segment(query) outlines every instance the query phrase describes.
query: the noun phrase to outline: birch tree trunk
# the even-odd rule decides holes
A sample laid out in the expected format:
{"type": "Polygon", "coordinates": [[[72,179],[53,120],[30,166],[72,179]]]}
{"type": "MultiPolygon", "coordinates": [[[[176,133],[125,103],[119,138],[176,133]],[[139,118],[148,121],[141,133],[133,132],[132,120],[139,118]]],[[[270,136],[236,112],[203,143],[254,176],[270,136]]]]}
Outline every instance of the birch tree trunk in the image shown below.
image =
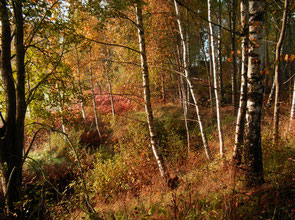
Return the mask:
{"type": "Polygon", "coordinates": [[[63,94],[60,89],[58,83],[56,83],[56,86],[55,84],[58,94],[58,98],[59,104],[58,109],[61,116],[61,122],[62,132],[65,133],[66,133],[66,127],[64,123],[65,119],[63,111],[64,103],[64,98],[63,94]]]}
{"type": "Polygon", "coordinates": [[[207,138],[204,132],[203,126],[200,113],[196,96],[194,90],[194,88],[189,76],[189,70],[187,60],[188,60],[187,55],[187,50],[184,35],[183,28],[181,23],[179,10],[178,7],[176,0],[174,0],[174,2],[176,13],[179,30],[182,44],[183,50],[183,59],[185,76],[191,95],[194,103],[198,119],[199,126],[202,139],[203,145],[205,152],[206,155],[208,159],[211,159],[211,156],[209,148],[207,142],[207,138]]]}
{"type": "Polygon", "coordinates": [[[285,0],[284,3],[284,9],[282,25],[280,36],[278,42],[276,46],[276,50],[275,69],[275,85],[276,90],[275,95],[274,117],[274,123],[273,127],[274,131],[273,137],[276,144],[278,143],[279,135],[279,120],[280,102],[279,98],[280,94],[280,75],[279,77],[280,62],[281,50],[284,38],[286,27],[287,13],[288,3],[289,5],[288,0],[285,0]]]}
{"type": "Polygon", "coordinates": [[[232,26],[231,28],[232,34],[231,32],[231,37],[232,43],[231,41],[232,47],[232,62],[233,66],[232,81],[232,101],[234,113],[234,115],[237,111],[237,73],[236,54],[236,33],[235,35],[236,27],[236,14],[237,4],[237,0],[233,0],[232,7],[232,13],[231,22],[232,26]]]}
{"type": "Polygon", "coordinates": [[[165,81],[165,76],[164,72],[161,76],[161,88],[162,96],[162,100],[165,105],[166,102],[166,96],[165,81]]]}
{"type": "Polygon", "coordinates": [[[210,35],[211,40],[210,44],[211,42],[212,59],[213,69],[213,73],[214,87],[216,104],[217,120],[218,129],[219,139],[220,151],[220,155],[222,158],[224,153],[223,144],[223,138],[221,120],[221,114],[219,98],[218,93],[216,66],[216,64],[214,52],[214,46],[213,29],[211,21],[212,20],[211,11],[211,0],[208,0],[208,16],[210,35]]]}
{"type": "Polygon", "coordinates": [[[184,119],[186,132],[187,140],[188,156],[190,155],[190,134],[188,124],[188,117],[187,119],[188,111],[188,99],[187,94],[185,90],[185,84],[183,80],[183,77],[181,77],[181,86],[182,98],[182,102],[184,115],[184,119]]]}
{"type": "MultiPolygon", "coordinates": [[[[190,152],[190,135],[188,123],[189,123],[188,120],[187,116],[188,114],[188,97],[185,88],[184,76],[180,75],[179,76],[179,94],[183,110],[184,121],[185,123],[186,134],[187,140],[188,156],[189,158],[190,152]]],[[[177,65],[177,69],[180,73],[181,71],[181,62],[179,46],[177,44],[176,60],[177,65]]]]}
{"type": "Polygon", "coordinates": [[[90,47],[89,54],[89,61],[90,65],[89,69],[90,73],[91,89],[92,95],[93,108],[95,120],[96,129],[99,136],[100,139],[101,137],[101,133],[99,127],[98,116],[95,97],[94,87],[93,74],[92,63],[91,59],[92,57],[91,49],[90,47]]]}
{"type": "Polygon", "coordinates": [[[111,65],[111,60],[110,62],[109,57],[111,53],[111,52],[108,48],[105,54],[105,63],[104,68],[107,80],[109,92],[110,99],[111,105],[112,116],[114,117],[115,115],[114,98],[113,97],[112,86],[109,74],[109,72],[111,65]]]}
{"type": "Polygon", "coordinates": [[[107,79],[109,92],[111,104],[112,116],[115,116],[115,112],[114,101],[113,94],[112,90],[113,92],[112,87],[112,85],[109,78],[108,73],[107,74],[107,79]]]}
{"type": "Polygon", "coordinates": [[[76,44],[75,46],[75,52],[77,65],[78,79],[78,83],[79,99],[81,108],[82,116],[82,117],[84,121],[85,126],[87,125],[87,121],[84,107],[83,99],[83,95],[81,82],[81,78],[80,63],[79,55],[77,49],[76,44]]]}
{"type": "MultiPolygon", "coordinates": [[[[218,22],[220,25],[218,28],[218,63],[219,81],[220,95],[220,99],[221,105],[224,100],[224,96],[223,81],[222,63],[222,33],[221,29],[222,21],[222,0],[219,0],[218,5],[218,22]]],[[[213,56],[213,53],[211,53],[211,56],[213,56]]],[[[212,61],[211,63],[211,69],[212,67],[212,61]]],[[[209,40],[209,37],[208,38],[209,40]]],[[[212,71],[211,72],[212,74],[212,71]]]]}
{"type": "Polygon", "coordinates": [[[209,67],[208,64],[206,57],[206,54],[205,47],[203,42],[206,40],[202,39],[202,36],[200,36],[201,41],[201,45],[202,51],[204,55],[204,60],[207,73],[208,77],[209,96],[210,102],[211,111],[213,112],[214,108],[213,103],[212,87],[211,78],[211,71],[212,73],[211,68],[212,70],[210,55],[211,57],[210,52],[212,50],[209,50],[209,67]]]}
{"type": "Polygon", "coordinates": [[[150,141],[153,153],[156,159],[160,173],[161,176],[167,180],[169,179],[169,174],[167,169],[165,165],[163,157],[158,148],[156,140],[156,135],[155,131],[153,114],[152,110],[150,93],[149,80],[149,73],[147,59],[145,41],[145,37],[142,16],[142,4],[138,1],[137,0],[136,7],[136,18],[138,33],[139,44],[139,48],[141,60],[142,75],[143,83],[143,87],[145,107],[146,115],[150,138],[150,141]]]}
{"type": "Polygon", "coordinates": [[[292,102],[290,116],[290,121],[289,130],[290,130],[294,127],[295,111],[295,79],[292,81],[294,81],[293,84],[294,82],[293,91],[292,102]]]}
{"type": "Polygon", "coordinates": [[[263,173],[263,168],[261,144],[261,114],[263,93],[262,76],[260,72],[262,69],[262,62],[261,58],[263,54],[262,40],[263,26],[263,14],[264,6],[261,0],[249,0],[249,39],[248,62],[247,99],[246,115],[245,138],[244,146],[245,154],[245,163],[246,167],[245,178],[245,182],[246,186],[251,187],[262,184],[264,182],[263,173]]]}
{"type": "MultiPolygon", "coordinates": [[[[264,60],[263,64],[264,64],[263,68],[268,71],[269,67],[269,41],[268,43],[269,39],[269,33],[268,28],[267,26],[263,27],[265,28],[265,36],[266,40],[264,44],[264,60]]],[[[268,86],[269,88],[269,76],[270,78],[269,74],[265,74],[265,80],[264,91],[264,95],[267,94],[267,93],[269,89],[268,86]]]]}
{"type": "Polygon", "coordinates": [[[238,113],[237,117],[237,121],[235,133],[235,143],[233,156],[233,160],[236,166],[241,164],[242,152],[241,146],[243,143],[244,125],[246,109],[247,95],[247,59],[248,37],[248,2],[247,0],[241,0],[240,7],[241,13],[241,17],[242,39],[242,61],[241,78],[240,99],[238,113]]]}
{"type": "Polygon", "coordinates": [[[268,99],[266,106],[268,109],[270,107],[273,100],[273,97],[275,93],[275,79],[273,79],[273,81],[270,93],[268,99]]]}

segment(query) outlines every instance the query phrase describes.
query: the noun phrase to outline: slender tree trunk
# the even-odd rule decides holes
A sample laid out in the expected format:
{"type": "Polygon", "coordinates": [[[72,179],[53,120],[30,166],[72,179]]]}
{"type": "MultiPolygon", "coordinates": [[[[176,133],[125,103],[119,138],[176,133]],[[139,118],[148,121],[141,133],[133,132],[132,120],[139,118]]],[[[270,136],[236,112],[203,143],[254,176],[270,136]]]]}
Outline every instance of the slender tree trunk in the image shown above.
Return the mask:
{"type": "Polygon", "coordinates": [[[235,115],[237,111],[237,105],[238,107],[237,100],[237,72],[236,53],[236,33],[235,35],[236,27],[236,20],[237,0],[233,0],[232,9],[232,25],[231,32],[232,30],[231,37],[232,43],[231,41],[232,47],[232,62],[233,66],[232,81],[232,102],[235,115]]]}
{"type": "Polygon", "coordinates": [[[86,114],[85,112],[83,100],[83,95],[81,82],[81,78],[80,63],[79,55],[77,49],[76,44],[75,47],[75,51],[77,64],[78,80],[79,97],[81,109],[82,115],[82,117],[84,121],[85,127],[87,124],[86,114]]]}
{"type": "MultiPolygon", "coordinates": [[[[292,14],[290,13],[289,12],[288,19],[289,17],[288,22],[288,26],[287,24],[288,29],[288,33],[289,41],[288,39],[289,44],[288,46],[289,50],[289,54],[292,54],[293,50],[293,46],[292,42],[293,38],[292,40],[293,35],[291,22],[292,18],[292,14]]],[[[292,81],[291,79],[288,85],[288,89],[289,93],[288,91],[290,102],[291,104],[292,102],[292,89],[293,83],[292,85],[292,81]]],[[[288,69],[289,77],[293,76],[292,75],[292,68],[291,63],[290,61],[288,65],[288,69]]]]}
{"type": "Polygon", "coordinates": [[[89,52],[89,56],[90,68],[89,66],[90,76],[91,86],[92,98],[94,114],[95,120],[96,129],[99,136],[100,139],[101,137],[101,133],[99,128],[98,115],[96,107],[96,102],[95,98],[94,85],[93,77],[92,62],[91,60],[92,56],[91,52],[91,48],[90,48],[89,52]]]}
{"type": "Polygon", "coordinates": [[[266,106],[267,106],[268,109],[270,107],[273,100],[273,97],[275,93],[275,80],[273,80],[272,85],[269,96],[267,102],[266,106]]]}
{"type": "MultiPolygon", "coordinates": [[[[213,112],[214,110],[213,97],[212,92],[213,94],[212,90],[211,75],[211,70],[212,66],[211,65],[210,66],[211,62],[208,67],[208,63],[206,57],[206,53],[204,43],[203,44],[204,40],[203,41],[202,36],[200,36],[201,41],[202,51],[204,55],[204,60],[207,73],[208,77],[208,83],[209,95],[211,111],[213,112]]],[[[210,56],[209,58],[209,63],[210,61],[210,56]]]]}
{"type": "Polygon", "coordinates": [[[211,156],[209,148],[207,143],[207,139],[205,134],[204,131],[200,113],[196,96],[195,95],[194,88],[189,75],[189,70],[187,60],[188,60],[187,55],[187,50],[184,36],[183,29],[180,18],[180,15],[178,7],[176,0],[174,0],[174,2],[177,18],[178,25],[183,49],[183,59],[185,76],[191,95],[194,103],[198,119],[199,126],[203,143],[203,148],[204,146],[205,153],[208,159],[211,159],[211,156]]]}
{"type": "Polygon", "coordinates": [[[241,78],[240,99],[237,120],[235,138],[235,143],[233,156],[233,160],[236,165],[241,165],[242,151],[241,147],[243,143],[244,125],[246,109],[247,95],[247,62],[248,56],[247,58],[248,38],[248,4],[247,0],[241,0],[240,7],[241,13],[241,17],[242,39],[242,61],[241,78]]]}
{"type": "MultiPolygon", "coordinates": [[[[293,91],[293,95],[291,107],[290,117],[290,121],[289,130],[290,130],[294,127],[295,115],[295,79],[292,81],[294,81],[293,84],[294,82],[293,91]]],[[[294,132],[294,129],[293,130],[294,132]]]]}
{"type": "Polygon", "coordinates": [[[211,0],[208,0],[208,14],[209,26],[211,42],[212,59],[213,69],[214,88],[215,94],[216,106],[217,116],[217,120],[219,139],[220,151],[220,155],[222,158],[224,153],[223,144],[223,138],[221,120],[221,112],[219,99],[218,92],[217,79],[216,68],[216,64],[214,52],[214,46],[213,29],[211,21],[212,20],[211,11],[211,0]]]}
{"type": "Polygon", "coordinates": [[[108,85],[109,92],[111,105],[112,115],[113,116],[115,116],[115,112],[114,101],[112,89],[112,85],[110,81],[109,77],[107,77],[108,85]]]}
{"type": "Polygon", "coordinates": [[[165,77],[164,72],[161,76],[161,85],[162,89],[161,87],[162,95],[162,100],[165,105],[166,101],[166,96],[165,81],[165,77]]]}
{"type": "MultiPolygon", "coordinates": [[[[179,45],[177,44],[175,49],[174,51],[174,55],[176,62],[177,69],[180,73],[181,69],[181,61],[179,45]]],[[[178,94],[180,102],[181,107],[182,105],[183,99],[182,99],[181,82],[181,77],[183,76],[179,75],[177,77],[178,94]]]]}
{"type": "MultiPolygon", "coordinates": [[[[62,120],[61,125],[63,134],[64,133],[66,133],[66,128],[64,122],[64,117],[62,116],[62,120]]],[[[63,109],[61,105],[63,104],[60,104],[59,107],[59,111],[61,115],[63,115],[63,109]]]]}
{"type": "Polygon", "coordinates": [[[111,68],[111,63],[108,57],[111,55],[111,50],[107,49],[107,52],[105,54],[105,63],[104,68],[107,80],[109,92],[111,105],[112,115],[114,118],[115,114],[114,99],[113,97],[112,86],[109,74],[110,66],[111,68]]]}
{"type": "Polygon", "coordinates": [[[143,83],[143,87],[145,107],[146,114],[148,127],[150,136],[150,140],[153,153],[156,159],[160,173],[161,176],[167,180],[169,179],[169,174],[164,162],[163,156],[162,155],[159,151],[156,139],[156,135],[155,131],[153,114],[152,110],[150,93],[149,80],[149,73],[147,59],[145,41],[145,37],[142,18],[142,4],[138,1],[137,0],[136,9],[136,17],[138,33],[139,42],[139,46],[141,61],[142,75],[143,83]]]}
{"type": "MultiPolygon", "coordinates": [[[[179,94],[183,110],[184,119],[186,132],[187,141],[188,155],[189,157],[190,153],[190,135],[187,114],[188,116],[188,97],[185,88],[184,76],[180,75],[179,76],[179,81],[178,79],[179,89],[179,94]]],[[[177,65],[177,69],[180,73],[181,71],[181,63],[180,53],[178,45],[177,46],[177,51],[175,55],[175,57],[177,65]]]]}
{"type": "Polygon", "coordinates": [[[185,127],[186,131],[187,142],[188,154],[189,157],[190,153],[190,134],[188,124],[188,117],[187,119],[188,113],[188,101],[187,94],[185,90],[185,84],[183,80],[183,77],[181,77],[181,84],[182,100],[184,116],[185,127]]]}
{"type": "MultiPolygon", "coordinates": [[[[268,43],[269,39],[268,39],[269,37],[268,28],[269,27],[265,26],[266,40],[264,46],[264,54],[265,52],[264,59],[264,64],[263,69],[268,72],[269,64],[269,41],[268,43]]],[[[267,94],[268,89],[269,85],[269,74],[265,74],[265,81],[264,90],[264,94],[267,94]]]]}
{"type": "MultiPolygon", "coordinates": [[[[59,105],[58,107],[60,115],[61,115],[61,122],[62,132],[65,133],[66,133],[66,128],[64,123],[65,119],[63,111],[64,102],[64,98],[62,93],[59,88],[58,83],[56,83],[56,88],[58,93],[59,105]]],[[[64,138],[65,140],[65,137],[64,138]]]]}
{"type": "Polygon", "coordinates": [[[280,78],[279,74],[280,62],[281,50],[284,38],[285,33],[287,16],[288,0],[285,0],[284,7],[283,19],[281,32],[280,35],[279,40],[276,47],[276,56],[275,63],[276,61],[275,68],[275,82],[276,88],[275,97],[274,116],[274,123],[273,127],[274,131],[274,141],[277,145],[279,137],[279,118],[280,102],[279,98],[280,94],[280,78]]]}
{"type": "MultiPolygon", "coordinates": [[[[218,28],[218,63],[219,81],[220,97],[220,101],[221,107],[224,100],[224,96],[223,81],[222,63],[222,32],[221,28],[222,22],[222,0],[219,0],[218,5],[218,22],[220,25],[218,28]]],[[[213,53],[211,53],[211,56],[213,56],[213,53]]],[[[212,61],[211,64],[212,65],[212,61]]],[[[212,68],[212,66],[210,67],[212,68]]],[[[209,40],[209,37],[208,38],[209,40]]],[[[212,71],[211,72],[212,74],[212,71]]]]}
{"type": "Polygon", "coordinates": [[[262,40],[263,26],[263,16],[264,8],[261,0],[249,0],[249,40],[248,61],[247,100],[246,115],[245,138],[244,146],[246,171],[245,176],[245,184],[249,187],[262,184],[264,182],[263,175],[262,150],[261,149],[261,114],[263,93],[262,78],[261,72],[262,68],[261,64],[262,64],[261,58],[263,54],[262,40]]]}

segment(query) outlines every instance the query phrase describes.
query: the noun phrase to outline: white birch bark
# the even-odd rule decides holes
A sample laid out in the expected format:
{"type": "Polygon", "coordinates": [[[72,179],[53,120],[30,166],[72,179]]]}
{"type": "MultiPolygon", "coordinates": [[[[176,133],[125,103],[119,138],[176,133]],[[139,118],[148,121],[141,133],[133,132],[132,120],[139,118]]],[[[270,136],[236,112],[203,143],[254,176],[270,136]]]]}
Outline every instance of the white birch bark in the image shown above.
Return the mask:
{"type": "Polygon", "coordinates": [[[201,41],[201,48],[204,56],[204,60],[207,73],[208,81],[209,96],[210,102],[211,111],[213,112],[214,108],[212,91],[211,74],[211,68],[212,70],[210,55],[211,57],[210,53],[211,55],[210,51],[212,50],[209,50],[209,66],[207,61],[205,47],[203,42],[206,40],[202,39],[202,36],[200,37],[201,41]]]}
{"type": "Polygon", "coordinates": [[[213,29],[211,21],[212,21],[211,10],[211,0],[208,0],[208,17],[210,34],[211,42],[210,41],[211,45],[212,56],[213,72],[214,88],[216,104],[217,122],[218,128],[219,140],[220,152],[220,156],[223,157],[224,151],[223,142],[223,138],[221,120],[221,114],[219,98],[218,93],[216,66],[216,64],[214,52],[215,51],[214,46],[213,29]]]}
{"type": "Polygon", "coordinates": [[[237,72],[236,53],[236,33],[235,35],[236,27],[236,16],[237,4],[237,0],[232,0],[232,16],[231,20],[232,26],[231,31],[232,31],[231,35],[232,41],[232,62],[233,66],[232,79],[232,101],[234,112],[235,115],[237,111],[237,72]]]}
{"type": "Polygon", "coordinates": [[[108,76],[107,75],[108,87],[109,91],[110,99],[111,104],[112,116],[115,116],[115,112],[114,101],[112,89],[112,85],[108,76]]]}
{"type": "Polygon", "coordinates": [[[94,87],[93,74],[92,63],[91,59],[92,57],[91,53],[91,49],[90,47],[89,54],[89,61],[90,65],[89,69],[90,73],[90,78],[91,88],[92,96],[93,108],[95,120],[96,129],[99,136],[100,139],[102,137],[101,134],[99,127],[98,116],[96,103],[95,96],[94,87]]]}
{"type": "Polygon", "coordinates": [[[198,119],[199,126],[202,139],[203,145],[205,152],[206,155],[208,159],[211,159],[210,151],[208,145],[206,135],[205,135],[203,126],[199,109],[197,99],[195,94],[193,85],[190,79],[188,65],[187,61],[188,61],[187,55],[187,51],[185,39],[183,31],[183,28],[181,23],[179,10],[178,7],[176,0],[174,0],[174,2],[177,18],[178,25],[181,39],[183,50],[183,59],[185,76],[194,104],[196,111],[198,119]]]}
{"type": "Polygon", "coordinates": [[[87,123],[86,115],[84,107],[83,98],[82,100],[83,95],[81,83],[81,78],[80,65],[80,61],[76,45],[75,46],[75,52],[77,64],[78,80],[79,97],[80,105],[81,107],[82,117],[84,121],[85,126],[87,123]]]}
{"type": "Polygon", "coordinates": [[[156,134],[154,125],[154,121],[151,103],[150,91],[149,82],[149,73],[147,59],[145,41],[145,37],[142,18],[142,4],[138,1],[137,0],[136,9],[136,19],[138,32],[139,48],[141,60],[142,77],[143,81],[143,87],[145,107],[146,114],[148,127],[149,131],[151,147],[157,163],[160,173],[161,176],[167,180],[169,179],[169,174],[164,162],[164,160],[158,148],[156,140],[156,134]]]}
{"type": "Polygon", "coordinates": [[[241,162],[241,146],[243,141],[244,127],[245,115],[246,111],[247,93],[247,58],[248,36],[248,4],[247,0],[241,0],[240,7],[241,13],[241,17],[242,39],[242,58],[241,63],[242,61],[241,78],[240,99],[238,113],[237,117],[237,121],[235,133],[235,143],[233,156],[233,160],[238,166],[241,162]]]}
{"type": "Polygon", "coordinates": [[[108,51],[105,54],[105,63],[104,68],[107,80],[109,93],[111,105],[112,115],[114,118],[115,114],[114,99],[113,97],[112,86],[109,74],[110,66],[111,68],[111,63],[109,59],[110,54],[111,54],[110,50],[106,50],[108,51]]]}
{"type": "Polygon", "coordinates": [[[63,134],[64,133],[66,133],[66,128],[64,124],[64,119],[65,121],[63,111],[63,95],[60,91],[58,84],[57,82],[56,85],[55,85],[57,89],[58,93],[59,104],[58,109],[62,117],[61,124],[63,134]]]}
{"type": "Polygon", "coordinates": [[[280,62],[281,50],[284,38],[286,27],[287,16],[287,12],[288,4],[289,4],[288,0],[285,0],[284,3],[284,8],[282,26],[280,36],[278,42],[276,46],[276,51],[275,78],[275,83],[276,87],[275,96],[274,116],[274,123],[273,127],[274,131],[273,138],[274,136],[274,142],[277,143],[278,143],[279,133],[279,123],[280,103],[280,99],[279,101],[280,95],[280,79],[279,74],[280,62]]]}
{"type": "Polygon", "coordinates": [[[187,94],[185,90],[185,85],[183,79],[183,77],[181,77],[181,87],[182,97],[182,101],[184,117],[185,126],[187,139],[188,157],[190,154],[190,134],[188,124],[188,117],[187,119],[188,113],[188,99],[187,94]]]}
{"type": "Polygon", "coordinates": [[[268,109],[270,107],[273,100],[273,97],[275,93],[275,80],[273,80],[273,81],[270,93],[268,99],[266,106],[268,109]]]}
{"type": "MultiPolygon", "coordinates": [[[[183,113],[185,125],[187,141],[188,155],[189,157],[190,155],[190,134],[188,124],[188,117],[187,119],[188,111],[188,98],[185,88],[184,76],[180,75],[179,76],[179,81],[178,79],[179,89],[179,93],[181,104],[183,109],[183,113]]],[[[183,65],[181,61],[180,54],[181,53],[177,44],[177,48],[176,59],[178,71],[181,72],[181,66],[183,65]]]]}
{"type": "Polygon", "coordinates": [[[245,180],[246,186],[251,187],[264,183],[261,143],[261,114],[263,94],[262,77],[261,73],[262,67],[262,63],[263,49],[262,45],[263,29],[263,18],[264,6],[261,0],[249,0],[249,48],[248,53],[247,94],[246,120],[245,131],[244,151],[245,155],[245,180]]]}
{"type": "Polygon", "coordinates": [[[293,126],[295,118],[295,80],[293,80],[294,82],[293,91],[293,95],[291,108],[290,117],[290,124],[289,129],[290,131],[293,126]]]}
{"type": "MultiPolygon", "coordinates": [[[[222,21],[222,0],[219,0],[218,3],[218,22],[220,25],[218,28],[218,39],[217,43],[218,47],[218,65],[219,81],[218,83],[220,91],[220,100],[222,106],[222,102],[224,99],[223,81],[222,63],[222,33],[221,29],[222,21]]],[[[211,53],[211,56],[213,56],[213,53],[211,53]]],[[[209,46],[210,48],[210,44],[209,42],[209,46]]],[[[210,38],[209,36],[208,39],[210,38]]],[[[212,61],[211,64],[212,65],[212,61]]],[[[210,67],[212,68],[212,66],[210,67]]],[[[211,72],[212,74],[212,71],[211,72]]]]}

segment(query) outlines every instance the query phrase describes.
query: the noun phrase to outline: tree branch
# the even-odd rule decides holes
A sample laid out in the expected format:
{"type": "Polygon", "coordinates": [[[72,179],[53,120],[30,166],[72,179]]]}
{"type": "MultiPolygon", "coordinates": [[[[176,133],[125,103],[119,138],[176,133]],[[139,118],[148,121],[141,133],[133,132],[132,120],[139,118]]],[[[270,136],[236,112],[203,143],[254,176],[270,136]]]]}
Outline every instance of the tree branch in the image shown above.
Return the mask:
{"type": "Polygon", "coordinates": [[[240,32],[236,32],[229,29],[225,27],[220,24],[215,23],[211,21],[212,22],[209,22],[209,20],[198,13],[187,6],[178,0],[175,1],[181,6],[194,14],[203,20],[207,22],[207,23],[211,23],[212,25],[217,26],[224,30],[229,31],[227,32],[233,33],[240,36],[241,34],[240,32]]]}

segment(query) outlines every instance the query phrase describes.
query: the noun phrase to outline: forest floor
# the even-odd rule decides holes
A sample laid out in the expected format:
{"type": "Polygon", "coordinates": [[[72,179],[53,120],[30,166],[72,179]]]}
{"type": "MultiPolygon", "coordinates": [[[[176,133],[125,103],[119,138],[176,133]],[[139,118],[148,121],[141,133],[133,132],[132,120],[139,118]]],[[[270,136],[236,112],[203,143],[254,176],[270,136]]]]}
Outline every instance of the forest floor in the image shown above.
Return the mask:
{"type": "MultiPolygon", "coordinates": [[[[51,219],[205,219],[295,219],[295,139],[294,130],[289,131],[289,105],[282,105],[280,131],[281,137],[278,145],[273,144],[272,137],[272,109],[263,112],[262,129],[262,143],[265,184],[255,188],[247,188],[243,185],[244,173],[242,164],[238,169],[232,166],[232,151],[234,140],[235,118],[230,107],[222,107],[224,140],[225,144],[225,158],[221,159],[218,154],[219,150],[218,136],[214,114],[209,111],[203,111],[205,129],[214,158],[211,162],[207,160],[203,151],[197,123],[193,121],[190,124],[191,144],[189,154],[186,143],[185,130],[182,118],[182,110],[179,106],[170,103],[154,109],[155,119],[160,147],[164,155],[171,177],[178,177],[177,187],[172,190],[160,176],[154,159],[149,146],[144,112],[128,112],[116,117],[107,115],[102,118],[104,127],[102,131],[105,135],[103,141],[96,146],[92,146],[93,141],[86,139],[96,139],[95,131],[90,129],[86,132],[80,128],[73,128],[69,133],[69,137],[78,154],[73,153],[69,148],[64,138],[57,134],[50,134],[49,139],[44,140],[42,149],[36,147],[30,154],[31,161],[26,163],[24,171],[25,207],[28,211],[28,218],[33,217],[51,219]],[[85,145],[88,140],[88,146],[81,146],[81,136],[85,145]],[[84,199],[88,195],[88,210],[84,199]],[[90,208],[94,208],[96,213],[90,213],[90,208]],[[77,166],[77,155],[81,166],[77,166]],[[40,197],[31,197],[36,194],[40,197]]],[[[190,114],[190,118],[195,118],[194,114],[190,114]]]]}

